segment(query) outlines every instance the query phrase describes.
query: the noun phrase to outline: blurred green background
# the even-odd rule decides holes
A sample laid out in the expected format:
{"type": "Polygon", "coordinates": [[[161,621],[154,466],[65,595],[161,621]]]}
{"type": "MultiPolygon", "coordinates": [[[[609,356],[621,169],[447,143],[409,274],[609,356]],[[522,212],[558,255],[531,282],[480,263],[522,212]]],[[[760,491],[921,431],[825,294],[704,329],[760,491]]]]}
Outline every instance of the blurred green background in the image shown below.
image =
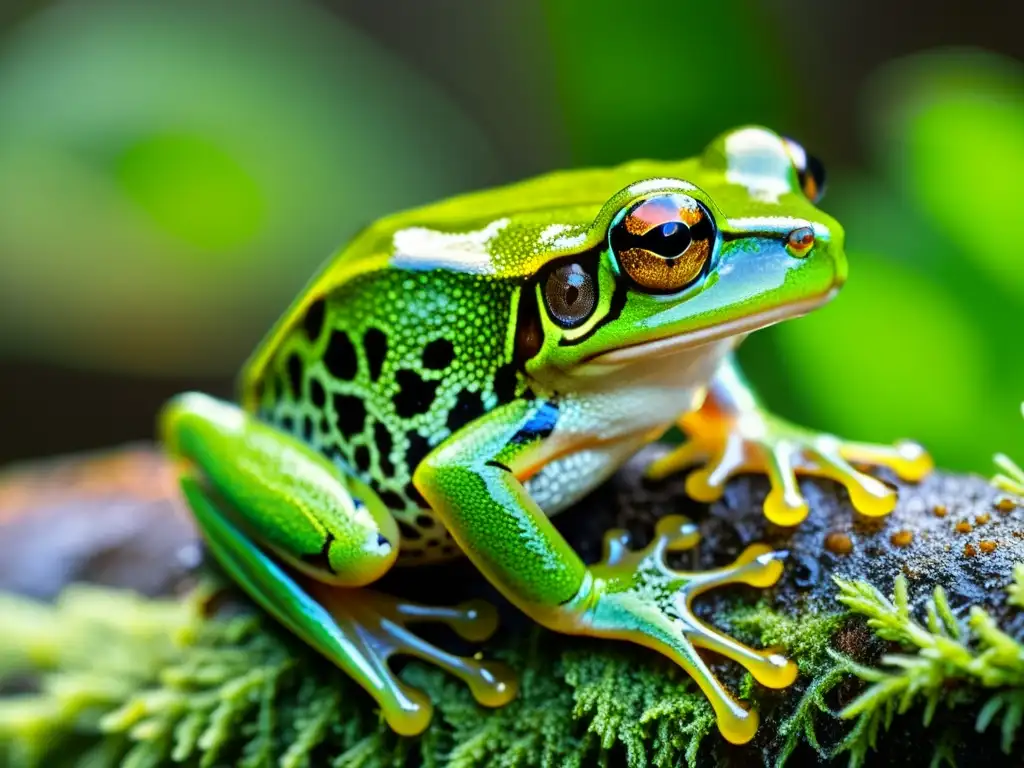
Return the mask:
{"type": "Polygon", "coordinates": [[[813,315],[755,335],[741,352],[751,376],[778,413],[860,440],[920,439],[946,467],[989,473],[995,449],[1024,457],[1019,401],[1024,397],[1024,251],[1022,247],[1024,156],[1024,43],[1008,2],[936,0],[927,9],[877,0],[714,0],[652,0],[639,4],[562,0],[409,0],[405,2],[4,1],[0,14],[0,462],[150,437],[154,412],[167,396],[188,386],[230,396],[233,373],[326,254],[378,215],[462,191],[561,167],[614,163],[637,157],[675,158],[695,154],[714,134],[753,121],[792,135],[827,162],[831,185],[824,206],[847,226],[851,280],[835,302],[813,315]]]}

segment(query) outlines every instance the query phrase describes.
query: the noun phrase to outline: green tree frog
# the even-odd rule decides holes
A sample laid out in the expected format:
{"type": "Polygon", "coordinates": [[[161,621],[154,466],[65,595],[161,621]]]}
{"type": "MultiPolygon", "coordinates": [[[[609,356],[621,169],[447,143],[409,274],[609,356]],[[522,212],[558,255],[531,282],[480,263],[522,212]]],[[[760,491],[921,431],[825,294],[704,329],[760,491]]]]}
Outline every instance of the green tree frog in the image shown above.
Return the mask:
{"type": "Polygon", "coordinates": [[[635,551],[622,531],[608,534],[602,562],[587,566],[548,519],[594,489],[641,447],[677,424],[689,440],[650,467],[655,478],[694,465],[685,488],[698,501],[714,500],[735,472],[765,472],[771,483],[763,514],[781,526],[795,526],[809,513],[795,475],[820,475],[843,483],[860,513],[885,516],[895,504],[894,490],[860,469],[881,464],[912,481],[931,469],[927,454],[912,442],[889,447],[847,442],[796,427],[765,412],[736,367],[732,351],[751,331],[810,311],[832,298],[848,275],[841,226],[815,206],[825,185],[823,167],[796,143],[759,127],[726,132],[693,159],[670,162],[638,161],[612,168],[559,172],[389,216],[370,226],[326,263],[250,359],[241,376],[240,406],[191,392],[171,400],[161,416],[162,439],[180,463],[183,492],[214,557],[241,587],[289,630],[347,672],[373,696],[395,732],[414,735],[427,727],[433,710],[424,693],[399,680],[388,666],[395,653],[420,657],[462,678],[482,705],[500,706],[516,695],[515,675],[497,662],[452,655],[414,635],[409,624],[444,621],[468,639],[483,640],[496,628],[495,609],[479,600],[450,608],[415,604],[366,588],[394,565],[415,566],[464,554],[509,601],[542,626],[558,632],[626,640],[662,653],[690,674],[711,701],[723,737],[740,744],[754,737],[758,716],[731,697],[696,649],[708,649],[743,665],[764,686],[785,687],[795,679],[796,666],[776,652],[749,648],[693,616],[690,601],[706,589],[733,582],[768,587],[782,575],[781,555],[752,544],[732,565],[708,572],[683,572],[666,565],[665,554],[696,544],[697,528],[680,516],[662,519],[649,546],[635,551]]]}

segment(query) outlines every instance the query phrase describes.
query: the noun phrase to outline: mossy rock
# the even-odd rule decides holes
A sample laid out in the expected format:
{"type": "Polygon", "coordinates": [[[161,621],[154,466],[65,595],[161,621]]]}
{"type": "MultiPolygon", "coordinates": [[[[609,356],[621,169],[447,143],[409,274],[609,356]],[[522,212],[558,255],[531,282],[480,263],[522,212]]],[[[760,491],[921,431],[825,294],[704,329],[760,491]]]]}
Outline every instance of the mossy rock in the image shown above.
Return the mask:
{"type": "MultiPolygon", "coordinates": [[[[758,540],[789,553],[784,575],[772,590],[736,587],[716,591],[697,602],[701,617],[754,646],[775,645],[798,662],[801,673],[795,685],[779,692],[762,688],[736,666],[711,656],[717,674],[763,715],[755,741],[739,748],[720,739],[707,701],[681,671],[651,652],[624,644],[560,636],[540,629],[511,607],[466,563],[394,571],[380,586],[436,605],[482,595],[502,607],[502,629],[481,650],[519,669],[523,683],[517,701],[497,711],[479,708],[458,681],[415,661],[400,672],[407,681],[428,691],[437,708],[431,727],[418,739],[399,739],[382,724],[371,699],[341,673],[277,628],[198,563],[200,552],[187,516],[174,500],[168,466],[146,447],[97,459],[65,460],[0,474],[0,588],[49,601],[71,582],[90,581],[107,587],[71,587],[52,603],[0,597],[0,766],[123,765],[356,766],[717,765],[841,763],[919,765],[961,764],[1021,765],[1024,755],[1024,592],[1024,509],[981,479],[937,472],[918,486],[900,486],[900,502],[892,516],[876,521],[858,517],[843,490],[829,481],[802,480],[812,515],[795,531],[768,525],[759,511],[768,488],[763,478],[739,478],[709,507],[686,499],[680,478],[652,485],[641,470],[663,447],[646,450],[602,488],[557,521],[584,560],[596,561],[606,529],[625,526],[642,545],[662,515],[684,513],[700,524],[702,544],[678,557],[687,570],[723,565],[758,540]],[[143,598],[108,588],[117,587],[178,598],[143,598]]],[[[455,651],[478,650],[443,632],[431,638],[455,651]]]]}

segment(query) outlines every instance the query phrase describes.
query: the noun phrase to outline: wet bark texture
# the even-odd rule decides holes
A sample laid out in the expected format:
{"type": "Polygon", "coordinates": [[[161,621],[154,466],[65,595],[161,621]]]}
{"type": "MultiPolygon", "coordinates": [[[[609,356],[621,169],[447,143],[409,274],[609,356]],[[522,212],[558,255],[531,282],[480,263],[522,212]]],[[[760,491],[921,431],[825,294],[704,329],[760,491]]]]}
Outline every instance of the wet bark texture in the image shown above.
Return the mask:
{"type": "MultiPolygon", "coordinates": [[[[654,446],[640,454],[607,484],[557,520],[560,528],[586,562],[598,560],[604,531],[621,526],[632,531],[638,544],[646,543],[656,519],[668,513],[684,514],[699,522],[703,539],[696,549],[682,554],[679,564],[691,570],[727,564],[749,543],[763,541],[789,553],[783,578],[767,595],[773,607],[791,614],[840,611],[832,576],[868,581],[888,596],[899,573],[905,575],[917,610],[938,584],[944,587],[954,614],[963,618],[971,606],[981,606],[1014,638],[1024,637],[1024,611],[1007,604],[1006,593],[1014,563],[1024,562],[1024,508],[997,503],[1002,495],[981,478],[936,472],[919,485],[900,485],[900,502],[891,516],[875,521],[856,515],[843,488],[823,479],[800,481],[812,509],[809,518],[795,530],[769,525],[759,511],[769,487],[762,477],[744,477],[731,482],[723,498],[710,506],[694,503],[684,495],[682,475],[656,485],[643,479],[643,467],[665,448],[654,446]]],[[[106,455],[72,458],[12,468],[0,474],[0,589],[49,599],[69,582],[82,581],[132,588],[151,596],[186,590],[203,553],[188,515],[176,499],[171,467],[149,446],[135,446],[106,455]]],[[[900,717],[891,730],[880,735],[879,751],[870,758],[873,764],[928,765],[937,733],[955,727],[970,743],[963,746],[972,759],[996,765],[1019,765],[1020,759],[1003,756],[994,734],[974,735],[973,713],[940,708],[929,730],[922,727],[919,712],[900,717]]],[[[436,604],[479,594],[501,605],[501,599],[465,561],[423,569],[395,569],[380,585],[436,604]]],[[[876,637],[860,619],[851,619],[832,639],[833,648],[870,665],[893,648],[876,637]]],[[[717,762],[737,765],[760,764],[771,755],[778,724],[769,712],[754,743],[742,748],[716,748],[717,762]]],[[[853,678],[834,690],[831,703],[837,710],[863,690],[862,683],[853,678]]],[[[503,631],[522,631],[529,621],[505,603],[503,610],[503,631]]],[[[701,599],[700,611],[710,622],[730,590],[701,599]]],[[[823,722],[818,734],[823,741],[840,737],[844,724],[823,722]]],[[[807,764],[815,754],[809,750],[792,755],[791,765],[807,764]]],[[[777,696],[796,699],[804,688],[800,681],[777,696]]],[[[752,600],[760,591],[743,587],[752,600]]],[[[774,708],[785,714],[792,705],[774,708]]]]}

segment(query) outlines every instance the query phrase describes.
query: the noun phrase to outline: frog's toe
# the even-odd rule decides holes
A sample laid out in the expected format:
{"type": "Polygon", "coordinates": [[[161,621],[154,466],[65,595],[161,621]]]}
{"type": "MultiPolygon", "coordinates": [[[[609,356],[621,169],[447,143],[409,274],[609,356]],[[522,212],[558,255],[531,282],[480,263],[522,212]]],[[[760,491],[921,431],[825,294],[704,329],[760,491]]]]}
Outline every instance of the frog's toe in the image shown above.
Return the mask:
{"type": "Polygon", "coordinates": [[[423,640],[417,636],[405,630],[395,637],[396,642],[393,653],[410,655],[437,666],[462,680],[469,688],[476,701],[484,706],[499,707],[511,701],[517,693],[517,680],[511,669],[499,662],[478,660],[474,658],[458,656],[447,652],[423,640]]]}
{"type": "Polygon", "coordinates": [[[819,474],[839,482],[846,487],[854,507],[861,513],[868,516],[885,516],[895,508],[897,497],[896,491],[879,480],[856,469],[844,458],[842,444],[838,439],[828,436],[821,436],[807,448],[807,454],[817,465],[819,474]]]}
{"type": "Polygon", "coordinates": [[[805,520],[809,512],[809,506],[799,488],[794,467],[794,459],[797,447],[788,441],[780,441],[771,446],[765,446],[762,450],[765,462],[765,468],[771,488],[764,502],[764,515],[773,523],[783,526],[794,526],[805,520]]]}
{"type": "Polygon", "coordinates": [[[689,467],[707,461],[710,455],[706,447],[702,442],[691,439],[676,447],[671,451],[653,461],[646,469],[646,476],[650,479],[658,481],[689,467]]]}
{"type": "Polygon", "coordinates": [[[707,503],[713,502],[721,498],[728,480],[745,469],[747,462],[746,450],[748,444],[739,433],[730,433],[719,451],[715,452],[704,466],[691,472],[686,478],[685,487],[687,494],[697,501],[707,503]]]}
{"type": "Polygon", "coordinates": [[[396,601],[392,610],[407,623],[426,622],[444,623],[451,627],[460,637],[473,642],[481,642],[486,640],[496,631],[498,624],[498,613],[493,605],[483,600],[471,600],[452,607],[428,606],[405,601],[396,601]]]}
{"type": "Polygon", "coordinates": [[[410,630],[409,625],[429,622],[446,624],[466,640],[477,641],[486,639],[496,630],[498,618],[495,609],[485,601],[471,600],[454,607],[426,606],[367,589],[343,590],[313,583],[308,587],[335,621],[339,629],[350,641],[352,655],[359,658],[361,667],[368,670],[372,691],[388,723],[397,733],[408,735],[420,733],[430,723],[432,706],[423,692],[401,681],[389,668],[390,660],[396,656],[412,656],[437,666],[465,682],[476,700],[486,706],[496,707],[509,703],[518,692],[515,674],[505,664],[452,654],[426,641],[410,630]]]}
{"type": "Polygon", "coordinates": [[[613,529],[606,532],[603,539],[603,543],[602,562],[609,565],[614,565],[618,564],[629,554],[632,538],[629,532],[624,529],[613,529]]]}
{"type": "Polygon", "coordinates": [[[699,528],[688,518],[682,515],[668,515],[661,518],[656,525],[654,547],[655,551],[676,552],[694,548],[700,542],[700,535],[699,528]]]}
{"type": "Polygon", "coordinates": [[[903,480],[914,482],[921,480],[933,470],[934,462],[923,446],[916,442],[904,440],[892,446],[857,442],[841,442],[839,449],[840,455],[852,464],[862,466],[884,466],[890,468],[903,480]]]}
{"type": "Polygon", "coordinates": [[[512,700],[518,691],[514,673],[504,664],[454,655],[422,639],[407,628],[408,624],[428,622],[444,623],[468,641],[483,641],[497,629],[498,616],[493,606],[481,600],[471,600],[454,607],[441,607],[427,606],[384,595],[376,607],[383,619],[373,627],[375,637],[385,656],[410,655],[438,666],[466,683],[477,701],[486,706],[500,706],[512,700]]]}

